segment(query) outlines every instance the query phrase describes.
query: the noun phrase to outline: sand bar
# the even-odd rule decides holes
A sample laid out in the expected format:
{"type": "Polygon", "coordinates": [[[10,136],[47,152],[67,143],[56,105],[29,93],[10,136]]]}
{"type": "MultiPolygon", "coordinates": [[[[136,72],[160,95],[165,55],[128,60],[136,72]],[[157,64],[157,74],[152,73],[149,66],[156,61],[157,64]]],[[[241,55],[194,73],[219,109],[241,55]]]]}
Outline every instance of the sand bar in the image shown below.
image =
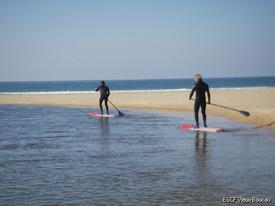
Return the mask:
{"type": "MultiPolygon", "coordinates": [[[[270,123],[275,121],[275,88],[252,88],[254,89],[226,90],[211,89],[211,95],[212,103],[214,103],[243,110],[250,112],[250,116],[248,117],[243,116],[236,112],[209,105],[207,108],[208,113],[219,116],[242,122],[258,125],[270,124],[270,123]]],[[[121,108],[150,109],[178,111],[193,111],[193,102],[188,100],[189,95],[189,91],[171,91],[167,92],[163,91],[156,91],[152,92],[112,92],[110,98],[117,107],[121,108]]],[[[36,105],[49,105],[64,106],[87,107],[98,107],[98,98],[99,94],[95,93],[89,93],[73,94],[69,93],[67,94],[4,94],[0,95],[0,104],[36,105]]],[[[270,126],[275,129],[275,123],[270,126]]]]}

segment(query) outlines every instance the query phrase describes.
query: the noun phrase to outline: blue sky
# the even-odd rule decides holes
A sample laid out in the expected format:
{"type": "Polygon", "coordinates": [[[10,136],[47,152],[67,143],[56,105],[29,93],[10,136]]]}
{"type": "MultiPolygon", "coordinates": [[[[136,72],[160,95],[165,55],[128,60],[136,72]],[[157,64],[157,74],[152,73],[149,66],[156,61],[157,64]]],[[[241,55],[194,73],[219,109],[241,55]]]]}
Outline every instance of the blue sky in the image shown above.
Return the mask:
{"type": "Polygon", "coordinates": [[[183,1],[170,0],[162,1],[145,0],[113,1],[55,0],[31,0],[0,0],[0,81],[25,80],[72,80],[103,79],[133,79],[156,78],[187,78],[198,72],[207,77],[261,76],[270,75],[275,76],[275,1],[269,0],[249,0],[183,1]]]}

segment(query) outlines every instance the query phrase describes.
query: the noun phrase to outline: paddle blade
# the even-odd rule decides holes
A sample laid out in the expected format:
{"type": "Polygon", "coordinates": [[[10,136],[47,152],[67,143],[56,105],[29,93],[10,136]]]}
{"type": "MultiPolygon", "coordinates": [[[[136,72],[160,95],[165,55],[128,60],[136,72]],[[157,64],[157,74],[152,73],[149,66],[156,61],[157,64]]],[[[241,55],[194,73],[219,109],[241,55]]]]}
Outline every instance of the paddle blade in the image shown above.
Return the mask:
{"type": "Polygon", "coordinates": [[[118,115],[121,116],[122,116],[124,115],[125,114],[120,111],[118,111],[118,115]]]}
{"type": "Polygon", "coordinates": [[[249,116],[251,114],[249,112],[245,111],[240,111],[241,114],[245,116],[249,116]]]}

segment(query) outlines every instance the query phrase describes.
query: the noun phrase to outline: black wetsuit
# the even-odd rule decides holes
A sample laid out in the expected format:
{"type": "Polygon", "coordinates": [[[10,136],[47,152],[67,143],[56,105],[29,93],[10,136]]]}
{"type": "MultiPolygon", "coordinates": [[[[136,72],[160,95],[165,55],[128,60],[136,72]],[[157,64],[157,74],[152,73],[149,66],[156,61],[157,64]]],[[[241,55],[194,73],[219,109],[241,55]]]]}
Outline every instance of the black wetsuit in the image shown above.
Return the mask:
{"type": "Polygon", "coordinates": [[[104,85],[106,84],[101,84],[101,85],[97,87],[95,91],[99,91],[100,93],[99,104],[101,112],[101,114],[103,114],[103,110],[102,105],[103,101],[105,102],[105,106],[107,111],[107,114],[109,114],[108,103],[108,98],[110,94],[110,92],[108,86],[104,85]]]}
{"type": "Polygon", "coordinates": [[[194,109],[196,124],[197,127],[199,127],[199,120],[198,115],[199,109],[201,106],[202,117],[203,115],[204,126],[207,127],[206,122],[206,98],[205,94],[207,91],[208,99],[208,103],[210,103],[210,95],[209,88],[207,84],[201,80],[198,80],[194,85],[190,94],[189,99],[193,98],[192,97],[194,92],[196,91],[196,97],[194,105],[194,109]]]}

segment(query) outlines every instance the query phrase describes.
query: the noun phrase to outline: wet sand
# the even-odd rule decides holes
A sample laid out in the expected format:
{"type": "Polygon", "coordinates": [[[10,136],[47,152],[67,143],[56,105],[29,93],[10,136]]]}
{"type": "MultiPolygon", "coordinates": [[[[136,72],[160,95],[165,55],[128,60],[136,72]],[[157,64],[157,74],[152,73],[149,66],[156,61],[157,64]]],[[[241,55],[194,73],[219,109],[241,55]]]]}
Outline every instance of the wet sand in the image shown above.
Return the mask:
{"type": "MultiPolygon", "coordinates": [[[[243,116],[238,112],[220,108],[212,105],[208,105],[207,112],[213,115],[224,117],[237,121],[251,124],[259,126],[271,123],[275,121],[275,88],[254,88],[256,89],[226,90],[211,89],[211,99],[212,103],[234,108],[250,112],[250,116],[248,117],[243,116]]],[[[170,111],[193,111],[193,102],[188,100],[189,95],[189,91],[171,91],[167,92],[163,91],[156,91],[152,92],[112,92],[110,98],[116,106],[120,108],[151,109],[170,111]]],[[[34,105],[48,105],[63,106],[86,107],[98,107],[98,93],[84,93],[82,94],[23,94],[25,95],[14,94],[0,95],[0,104],[34,105]]],[[[269,127],[275,129],[275,124],[273,124],[269,127]]]]}

